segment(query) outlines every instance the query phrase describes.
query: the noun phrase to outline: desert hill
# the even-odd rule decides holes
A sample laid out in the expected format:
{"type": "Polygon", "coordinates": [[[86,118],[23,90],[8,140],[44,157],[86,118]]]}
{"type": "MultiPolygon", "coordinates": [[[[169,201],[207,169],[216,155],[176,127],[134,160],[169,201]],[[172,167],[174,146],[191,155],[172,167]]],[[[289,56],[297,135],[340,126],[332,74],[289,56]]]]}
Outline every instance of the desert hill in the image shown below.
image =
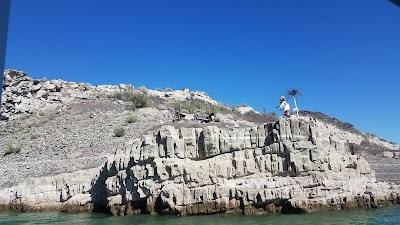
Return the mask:
{"type": "MultiPolygon", "coordinates": [[[[246,106],[229,107],[221,104],[212,99],[204,92],[184,90],[148,90],[143,87],[136,88],[132,85],[121,84],[117,86],[105,85],[94,86],[84,83],[67,82],[60,80],[34,80],[21,71],[6,70],[3,79],[3,91],[0,118],[0,171],[3,177],[0,181],[0,189],[11,190],[29,180],[60,176],[64,174],[87,173],[92,174],[99,170],[104,171],[104,163],[113,159],[123,160],[121,148],[134,140],[139,140],[153,135],[157,130],[168,132],[205,132],[212,128],[211,137],[218,135],[213,133],[216,128],[220,132],[245,132],[241,137],[253,137],[252,130],[266,124],[285,123],[289,128],[299,126],[297,122],[286,122],[279,120],[273,113],[261,114],[246,106]],[[195,120],[196,117],[203,117],[215,113],[215,119],[206,124],[195,120]],[[185,118],[177,122],[173,122],[176,111],[184,113],[185,118]]],[[[331,140],[330,135],[344,145],[336,149],[350,158],[354,155],[363,156],[375,170],[377,181],[400,182],[400,176],[399,147],[375,136],[359,131],[350,124],[341,122],[324,114],[316,112],[302,111],[299,120],[321,131],[321,140],[331,140]]],[[[310,144],[302,143],[299,147],[296,140],[293,145],[301,149],[310,144]]],[[[85,187],[90,186],[94,175],[87,175],[89,180],[85,187]]],[[[288,170],[296,170],[287,165],[286,169],[280,168],[281,172],[288,170]]],[[[181,137],[171,136],[178,144],[181,137]]],[[[75,196],[71,193],[64,201],[68,201],[75,196]]],[[[197,135],[193,142],[202,142],[197,135]]],[[[292,141],[293,136],[287,133],[287,138],[292,141]]],[[[210,157],[221,153],[210,153],[210,157]]],[[[198,160],[194,155],[190,160],[198,160]]],[[[282,128],[273,128],[282,132],[282,128]]],[[[61,179],[73,179],[68,176],[61,179]]],[[[232,150],[225,150],[227,155],[232,150]]],[[[285,158],[290,155],[280,155],[285,158]]],[[[108,168],[109,173],[114,170],[108,168]]],[[[250,144],[250,148],[256,147],[250,144]]],[[[242,150],[241,146],[236,148],[242,150]]]]}

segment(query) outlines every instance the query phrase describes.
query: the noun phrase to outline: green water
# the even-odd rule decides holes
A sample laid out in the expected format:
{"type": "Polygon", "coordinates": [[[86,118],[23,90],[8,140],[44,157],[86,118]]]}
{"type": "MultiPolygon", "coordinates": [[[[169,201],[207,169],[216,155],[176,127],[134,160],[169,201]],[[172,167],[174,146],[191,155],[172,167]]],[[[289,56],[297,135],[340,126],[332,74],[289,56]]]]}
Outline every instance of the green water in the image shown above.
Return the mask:
{"type": "Polygon", "coordinates": [[[39,224],[81,225],[122,225],[126,224],[155,225],[198,225],[202,224],[213,225],[221,225],[225,224],[234,225],[283,225],[287,224],[312,225],[354,224],[400,224],[400,206],[390,206],[385,208],[365,210],[346,210],[307,214],[284,215],[280,214],[274,215],[259,215],[223,214],[179,217],[175,216],[143,215],[120,217],[113,217],[106,214],[91,213],[93,214],[83,213],[75,214],[54,212],[34,213],[0,212],[0,225],[11,225],[22,224],[26,225],[39,224]]]}

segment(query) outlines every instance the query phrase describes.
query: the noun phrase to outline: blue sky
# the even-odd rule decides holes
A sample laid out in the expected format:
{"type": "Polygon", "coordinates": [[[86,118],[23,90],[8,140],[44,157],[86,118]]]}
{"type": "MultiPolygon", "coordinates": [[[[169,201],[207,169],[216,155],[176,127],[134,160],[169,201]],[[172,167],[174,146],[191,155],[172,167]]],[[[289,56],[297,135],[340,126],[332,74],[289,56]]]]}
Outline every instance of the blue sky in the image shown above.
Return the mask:
{"type": "Polygon", "coordinates": [[[11,0],[11,7],[5,68],[12,68],[24,71],[32,77],[91,83],[92,85],[129,83],[136,87],[181,89],[185,88],[207,92],[212,98],[222,103],[232,106],[244,103],[260,111],[274,111],[280,114],[275,108],[281,95],[290,88],[299,88],[303,95],[298,99],[299,109],[319,111],[337,119],[354,124],[360,131],[372,133],[389,141],[400,143],[400,102],[399,98],[400,70],[400,8],[388,1],[364,0],[313,1],[309,0],[272,1],[204,0],[200,1],[152,0],[147,1],[125,0],[112,1],[108,0],[11,0]]]}

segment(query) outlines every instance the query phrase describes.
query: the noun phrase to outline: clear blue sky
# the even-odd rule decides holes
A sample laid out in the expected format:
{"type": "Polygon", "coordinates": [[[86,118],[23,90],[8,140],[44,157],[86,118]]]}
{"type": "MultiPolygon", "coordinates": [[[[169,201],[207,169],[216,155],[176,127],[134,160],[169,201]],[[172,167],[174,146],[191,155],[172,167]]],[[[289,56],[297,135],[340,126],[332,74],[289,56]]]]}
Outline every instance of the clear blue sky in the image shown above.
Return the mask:
{"type": "Polygon", "coordinates": [[[300,88],[303,95],[298,100],[300,109],[318,111],[352,124],[363,132],[370,132],[389,141],[400,143],[400,91],[400,8],[385,0],[345,0],[331,1],[291,0],[287,1],[257,0],[203,0],[199,1],[151,0],[147,1],[125,0],[11,0],[11,7],[6,60],[6,67],[24,71],[33,78],[62,79],[67,81],[86,82],[94,85],[127,83],[152,89],[169,87],[175,89],[187,88],[206,92],[214,99],[231,106],[244,103],[262,112],[264,107],[267,112],[274,111],[280,96],[289,88],[300,88]]]}

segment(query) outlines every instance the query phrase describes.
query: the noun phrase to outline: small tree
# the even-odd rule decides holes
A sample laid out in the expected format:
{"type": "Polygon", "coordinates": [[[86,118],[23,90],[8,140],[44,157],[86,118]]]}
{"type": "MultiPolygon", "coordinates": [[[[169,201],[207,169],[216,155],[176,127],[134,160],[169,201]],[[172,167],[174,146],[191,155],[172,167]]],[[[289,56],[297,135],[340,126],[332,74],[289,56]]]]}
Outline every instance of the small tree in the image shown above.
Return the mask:
{"type": "Polygon", "coordinates": [[[292,110],[296,111],[296,114],[298,118],[299,116],[298,112],[299,110],[297,106],[296,97],[301,96],[302,96],[302,93],[299,92],[300,89],[297,89],[293,88],[291,89],[286,91],[286,94],[289,100],[290,97],[293,97],[294,102],[295,106],[296,107],[292,110]]]}

